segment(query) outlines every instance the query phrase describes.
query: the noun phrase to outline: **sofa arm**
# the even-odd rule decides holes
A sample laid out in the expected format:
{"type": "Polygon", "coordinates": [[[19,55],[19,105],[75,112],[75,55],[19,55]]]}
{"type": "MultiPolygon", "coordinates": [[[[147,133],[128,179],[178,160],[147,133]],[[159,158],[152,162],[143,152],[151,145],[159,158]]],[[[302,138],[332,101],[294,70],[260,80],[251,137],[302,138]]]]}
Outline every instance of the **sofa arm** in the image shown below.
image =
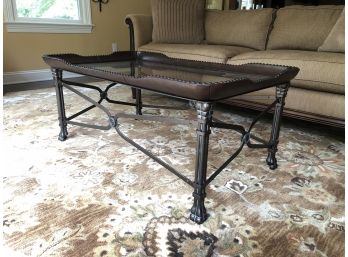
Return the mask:
{"type": "Polygon", "coordinates": [[[152,16],[146,15],[136,14],[126,15],[125,23],[129,26],[130,40],[130,50],[137,50],[139,47],[152,41],[152,31],[153,27],[152,16]]]}

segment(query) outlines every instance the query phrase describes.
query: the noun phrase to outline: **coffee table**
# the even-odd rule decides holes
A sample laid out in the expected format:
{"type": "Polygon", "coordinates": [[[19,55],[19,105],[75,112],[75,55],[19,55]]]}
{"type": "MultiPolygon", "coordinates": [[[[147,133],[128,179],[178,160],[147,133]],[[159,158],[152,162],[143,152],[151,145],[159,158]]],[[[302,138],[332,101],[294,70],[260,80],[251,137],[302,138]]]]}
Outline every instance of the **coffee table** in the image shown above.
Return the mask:
{"type": "Polygon", "coordinates": [[[190,212],[190,219],[199,224],[204,222],[208,216],[204,203],[206,195],[206,187],[241,151],[245,145],[251,148],[268,148],[268,154],[266,161],[271,170],[277,168],[276,152],[279,139],[280,123],[286,95],[289,87],[289,83],[297,74],[299,69],[295,67],[259,64],[229,65],[169,58],[161,54],[130,51],[124,51],[108,55],[94,56],[82,56],[74,54],[60,54],[43,56],[44,61],[51,67],[56,91],[60,131],[58,140],[65,141],[68,135],[67,124],[105,130],[114,128],[121,137],[184,181],[193,188],[193,206],[190,212]],[[195,167],[195,177],[193,181],[125,135],[119,128],[119,118],[131,118],[139,120],[148,120],[178,124],[196,125],[197,141],[195,167]],[[238,125],[225,123],[213,118],[213,106],[217,101],[267,88],[275,86],[275,101],[255,118],[248,129],[238,125]],[[142,115],[142,108],[167,108],[163,106],[143,105],[141,97],[141,90],[148,90],[169,96],[188,100],[197,112],[197,121],[170,118],[152,115],[142,115]],[[231,129],[241,133],[241,144],[235,153],[207,178],[207,170],[209,135],[212,127],[223,129],[231,129]],[[68,117],[65,111],[63,87],[67,88],[91,103],[92,105],[68,117]],[[251,134],[251,130],[263,114],[274,110],[274,115],[270,137],[267,141],[251,134]],[[108,91],[118,83],[128,85],[136,90],[135,102],[124,102],[108,98],[108,91]],[[63,79],[63,70],[105,80],[112,82],[104,90],[97,86],[88,85],[63,79]],[[73,119],[95,107],[100,108],[106,115],[108,119],[108,125],[102,126],[78,122],[73,119]],[[112,115],[108,109],[102,105],[103,101],[116,104],[135,106],[136,114],[126,114],[120,113],[112,115]],[[97,101],[75,89],[81,87],[97,90],[101,98],[97,101]],[[251,138],[258,143],[252,143],[251,138]]]}

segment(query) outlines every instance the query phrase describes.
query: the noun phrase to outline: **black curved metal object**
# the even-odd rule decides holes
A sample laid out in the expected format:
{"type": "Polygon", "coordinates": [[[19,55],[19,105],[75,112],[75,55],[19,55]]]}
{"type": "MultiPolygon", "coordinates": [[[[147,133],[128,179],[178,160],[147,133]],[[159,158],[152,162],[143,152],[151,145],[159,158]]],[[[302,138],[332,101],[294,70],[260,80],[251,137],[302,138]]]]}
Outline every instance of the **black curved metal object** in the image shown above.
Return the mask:
{"type": "Polygon", "coordinates": [[[92,0],[93,2],[98,3],[99,3],[99,11],[102,12],[102,4],[106,4],[110,1],[108,0],[92,0]]]}

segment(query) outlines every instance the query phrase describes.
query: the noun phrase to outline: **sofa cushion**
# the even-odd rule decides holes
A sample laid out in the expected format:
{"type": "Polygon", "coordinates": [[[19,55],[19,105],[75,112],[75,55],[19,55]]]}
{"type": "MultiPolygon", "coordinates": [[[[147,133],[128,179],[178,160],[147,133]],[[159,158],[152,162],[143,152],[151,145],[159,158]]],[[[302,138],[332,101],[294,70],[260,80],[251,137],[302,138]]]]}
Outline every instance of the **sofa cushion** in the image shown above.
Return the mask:
{"type": "Polygon", "coordinates": [[[344,10],[343,10],[339,18],[328,36],[324,42],[318,49],[318,51],[339,52],[345,52],[345,21],[344,14],[345,16],[344,10]]]}
{"type": "Polygon", "coordinates": [[[152,41],[159,43],[199,43],[203,41],[204,37],[204,26],[205,0],[151,0],[153,23],[152,41]]]}
{"type": "Polygon", "coordinates": [[[203,61],[219,63],[226,63],[227,59],[241,53],[249,52],[254,50],[249,48],[233,46],[210,45],[198,44],[166,44],[150,43],[145,45],[138,48],[139,51],[155,52],[164,54],[170,57],[184,59],[203,61]]]}
{"type": "Polygon", "coordinates": [[[267,50],[265,51],[257,51],[250,53],[245,53],[229,59],[227,63],[231,64],[260,63],[295,66],[301,69],[293,81],[292,79],[291,85],[295,87],[334,93],[344,94],[344,87],[345,83],[344,76],[344,68],[345,58],[343,53],[316,52],[296,50],[267,50]]]}
{"type": "Polygon", "coordinates": [[[265,48],[267,37],[273,17],[274,10],[270,8],[263,8],[265,9],[253,10],[240,10],[218,11],[207,11],[206,13],[205,24],[206,40],[208,44],[234,45],[239,46],[247,47],[259,50],[264,50],[265,48]]]}
{"type": "Polygon", "coordinates": [[[279,9],[276,14],[276,18],[274,22],[274,27],[270,34],[267,49],[287,49],[310,50],[317,51],[318,47],[321,46],[340,16],[343,6],[329,6],[323,5],[321,6],[291,6],[279,9]]]}

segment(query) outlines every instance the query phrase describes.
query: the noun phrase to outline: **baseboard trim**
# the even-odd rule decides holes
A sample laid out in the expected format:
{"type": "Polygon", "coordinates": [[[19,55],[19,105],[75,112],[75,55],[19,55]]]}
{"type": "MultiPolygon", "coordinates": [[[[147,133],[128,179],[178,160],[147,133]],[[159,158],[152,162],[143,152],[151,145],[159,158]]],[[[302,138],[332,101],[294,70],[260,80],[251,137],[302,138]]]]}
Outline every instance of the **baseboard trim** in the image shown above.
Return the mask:
{"type": "MultiPolygon", "coordinates": [[[[19,71],[15,72],[4,72],[3,77],[4,84],[7,85],[15,84],[26,83],[41,81],[45,81],[52,80],[52,74],[50,69],[42,69],[38,70],[19,71]]],[[[81,77],[82,75],[74,73],[64,71],[63,74],[63,78],[68,78],[81,77]]]]}

